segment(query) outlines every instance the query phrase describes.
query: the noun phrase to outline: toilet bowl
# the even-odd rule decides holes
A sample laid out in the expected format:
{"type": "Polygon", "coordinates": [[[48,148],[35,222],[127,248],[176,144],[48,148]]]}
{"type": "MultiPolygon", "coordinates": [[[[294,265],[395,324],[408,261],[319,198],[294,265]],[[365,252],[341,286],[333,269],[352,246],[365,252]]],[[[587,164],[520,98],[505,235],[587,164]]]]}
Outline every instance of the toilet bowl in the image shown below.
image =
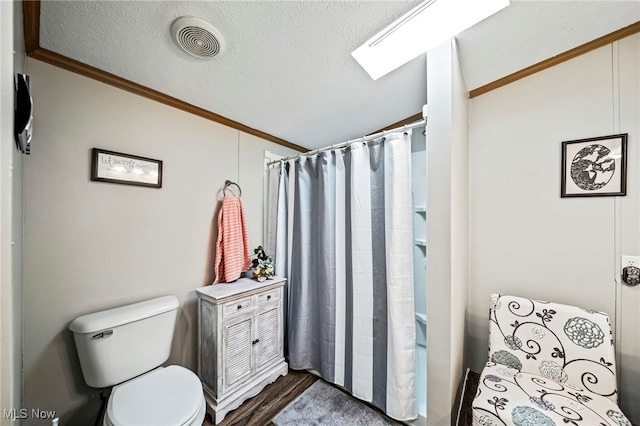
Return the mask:
{"type": "Polygon", "coordinates": [[[103,426],[127,426],[131,425],[140,426],[144,425],[153,426],[201,426],[205,416],[206,406],[201,383],[198,377],[188,369],[174,365],[164,368],[159,368],[116,386],[112,390],[103,421],[103,426]]]}
{"type": "Polygon", "coordinates": [[[81,316],[71,322],[69,328],[73,333],[85,382],[91,387],[99,389],[112,388],[102,420],[103,426],[201,426],[205,416],[206,406],[201,380],[191,370],[177,365],[162,367],[169,357],[177,310],[180,304],[175,296],[163,296],[157,298],[81,316]]]}

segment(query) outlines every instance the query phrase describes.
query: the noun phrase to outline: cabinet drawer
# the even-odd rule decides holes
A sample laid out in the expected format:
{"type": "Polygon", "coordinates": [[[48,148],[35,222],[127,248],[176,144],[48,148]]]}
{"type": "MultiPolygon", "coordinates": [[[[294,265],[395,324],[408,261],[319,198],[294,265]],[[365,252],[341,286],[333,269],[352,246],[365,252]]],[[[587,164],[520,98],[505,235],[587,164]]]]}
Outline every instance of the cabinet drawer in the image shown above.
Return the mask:
{"type": "Polygon", "coordinates": [[[258,305],[262,305],[266,303],[270,303],[279,300],[280,296],[280,289],[276,289],[269,292],[262,293],[257,295],[258,303],[258,305]]]}
{"type": "Polygon", "coordinates": [[[227,317],[236,313],[245,312],[253,307],[253,300],[250,296],[249,298],[239,300],[232,302],[226,303],[223,307],[223,317],[227,317]]]}

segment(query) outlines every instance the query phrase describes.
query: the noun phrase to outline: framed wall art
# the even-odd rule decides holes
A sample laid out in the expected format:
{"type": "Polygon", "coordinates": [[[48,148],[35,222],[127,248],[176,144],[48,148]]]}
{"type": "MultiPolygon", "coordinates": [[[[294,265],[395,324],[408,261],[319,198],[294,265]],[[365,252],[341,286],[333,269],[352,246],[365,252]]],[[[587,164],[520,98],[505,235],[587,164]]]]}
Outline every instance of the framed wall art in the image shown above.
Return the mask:
{"type": "Polygon", "coordinates": [[[561,197],[610,196],[626,196],[626,177],[627,143],[628,134],[613,135],[562,142],[561,189],[561,197]]]}
{"type": "Polygon", "coordinates": [[[92,155],[91,180],[97,181],[160,188],[162,187],[162,161],[143,157],[126,154],[93,148],[92,155]]]}

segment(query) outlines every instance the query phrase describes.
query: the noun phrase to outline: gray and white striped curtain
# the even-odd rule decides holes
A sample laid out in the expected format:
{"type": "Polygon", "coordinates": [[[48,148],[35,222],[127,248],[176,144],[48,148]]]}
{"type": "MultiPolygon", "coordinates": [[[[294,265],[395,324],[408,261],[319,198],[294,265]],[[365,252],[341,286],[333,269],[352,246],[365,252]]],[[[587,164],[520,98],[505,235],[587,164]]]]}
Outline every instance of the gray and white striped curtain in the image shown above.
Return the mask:
{"type": "Polygon", "coordinates": [[[415,331],[412,250],[411,149],[410,132],[393,134],[365,143],[355,143],[345,148],[322,152],[273,165],[269,174],[268,232],[267,251],[274,256],[277,275],[288,277],[287,338],[289,363],[292,368],[315,370],[326,380],[342,387],[357,397],[378,407],[397,420],[417,419],[415,359],[415,331]]]}

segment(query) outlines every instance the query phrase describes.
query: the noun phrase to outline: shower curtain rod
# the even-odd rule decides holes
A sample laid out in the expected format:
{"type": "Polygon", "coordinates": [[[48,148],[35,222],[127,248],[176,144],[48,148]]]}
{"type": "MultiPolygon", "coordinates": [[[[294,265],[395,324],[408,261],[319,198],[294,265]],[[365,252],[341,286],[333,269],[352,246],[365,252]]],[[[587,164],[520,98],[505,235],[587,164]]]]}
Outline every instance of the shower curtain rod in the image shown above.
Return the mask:
{"type": "Polygon", "coordinates": [[[288,161],[294,159],[304,156],[313,155],[320,152],[338,148],[347,147],[353,143],[358,142],[365,142],[387,134],[398,131],[404,131],[415,128],[425,126],[427,122],[426,118],[422,120],[393,129],[387,130],[355,139],[318,149],[292,156],[268,162],[267,166],[284,161],[288,161]]]}

